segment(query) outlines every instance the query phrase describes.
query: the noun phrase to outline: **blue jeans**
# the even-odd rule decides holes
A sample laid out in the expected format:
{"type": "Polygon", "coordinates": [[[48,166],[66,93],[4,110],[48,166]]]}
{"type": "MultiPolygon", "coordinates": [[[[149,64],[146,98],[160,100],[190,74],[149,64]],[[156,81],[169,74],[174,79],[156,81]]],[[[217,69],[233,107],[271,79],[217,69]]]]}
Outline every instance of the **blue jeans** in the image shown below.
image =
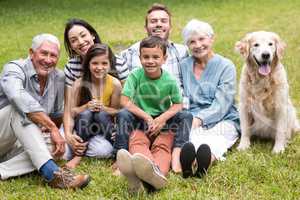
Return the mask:
{"type": "Polygon", "coordinates": [[[104,135],[105,139],[106,139],[111,143],[112,143],[111,136],[113,128],[113,124],[111,115],[104,111],[98,112],[93,112],[89,110],[86,110],[80,113],[79,113],[75,120],[75,129],[77,133],[77,135],[81,137],[84,141],[88,141],[92,136],[99,135],[104,135]]]}
{"type": "Polygon", "coordinates": [[[47,181],[49,182],[54,179],[54,172],[58,171],[59,169],[59,168],[55,162],[51,159],[49,160],[43,165],[41,167],[39,170],[39,171],[46,180],[47,181]]]}
{"type": "MultiPolygon", "coordinates": [[[[114,146],[114,155],[120,149],[124,149],[128,150],[129,135],[133,130],[138,129],[143,131],[147,130],[147,126],[146,122],[136,116],[127,110],[123,109],[118,112],[116,119],[116,134],[114,146]]],[[[171,130],[175,134],[173,147],[182,147],[185,142],[189,141],[189,136],[191,128],[193,117],[190,113],[185,111],[181,111],[168,120],[162,130],[163,131],[171,130]]]]}

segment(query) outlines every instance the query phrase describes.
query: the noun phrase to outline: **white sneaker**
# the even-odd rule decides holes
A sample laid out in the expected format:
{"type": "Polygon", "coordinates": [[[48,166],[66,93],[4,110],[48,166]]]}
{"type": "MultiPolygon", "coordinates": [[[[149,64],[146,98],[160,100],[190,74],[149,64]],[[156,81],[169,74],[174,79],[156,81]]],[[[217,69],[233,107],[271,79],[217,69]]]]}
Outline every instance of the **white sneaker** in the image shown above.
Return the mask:
{"type": "Polygon", "coordinates": [[[128,182],[129,193],[135,193],[139,192],[143,190],[143,186],[142,182],[136,175],[132,165],[132,157],[130,153],[126,150],[124,149],[120,149],[117,153],[117,161],[116,159],[117,165],[120,171],[126,178],[128,182]]]}
{"type": "Polygon", "coordinates": [[[132,162],[133,168],[135,172],[137,177],[141,179],[143,181],[151,185],[156,189],[160,189],[166,186],[167,182],[167,178],[163,175],[157,166],[149,159],[143,155],[139,153],[137,153],[132,156],[132,162]]]}

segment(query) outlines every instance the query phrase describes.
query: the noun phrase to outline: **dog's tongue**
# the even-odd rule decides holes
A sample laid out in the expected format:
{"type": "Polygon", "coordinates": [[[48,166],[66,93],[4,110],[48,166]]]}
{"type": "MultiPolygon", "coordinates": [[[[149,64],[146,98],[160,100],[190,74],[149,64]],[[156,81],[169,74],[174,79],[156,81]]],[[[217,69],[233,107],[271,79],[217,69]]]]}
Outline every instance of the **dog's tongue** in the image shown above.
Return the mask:
{"type": "Polygon", "coordinates": [[[262,65],[261,65],[258,70],[259,74],[264,75],[262,76],[266,76],[271,72],[271,68],[270,65],[266,64],[262,65]]]}

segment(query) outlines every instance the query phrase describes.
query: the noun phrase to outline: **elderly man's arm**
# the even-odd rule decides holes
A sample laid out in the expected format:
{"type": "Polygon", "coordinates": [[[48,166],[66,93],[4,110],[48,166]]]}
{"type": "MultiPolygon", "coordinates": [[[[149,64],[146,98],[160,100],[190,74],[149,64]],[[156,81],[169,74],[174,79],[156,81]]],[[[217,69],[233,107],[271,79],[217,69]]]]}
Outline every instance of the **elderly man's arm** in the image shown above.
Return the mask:
{"type": "Polygon", "coordinates": [[[3,91],[11,104],[16,107],[19,112],[23,113],[36,112],[40,112],[44,111],[44,110],[37,100],[35,99],[26,91],[24,87],[25,83],[25,75],[21,67],[14,63],[9,63],[4,66],[4,67],[0,81],[0,84],[3,90],[3,91]]]}
{"type": "Polygon", "coordinates": [[[58,156],[58,157],[62,156],[65,150],[65,141],[61,135],[60,136],[59,130],[54,122],[52,121],[48,115],[43,112],[36,112],[32,113],[28,113],[27,116],[33,123],[40,125],[44,127],[48,130],[50,131],[51,137],[52,140],[55,146],[55,151],[54,149],[53,155],[58,156]]]}
{"type": "Polygon", "coordinates": [[[44,111],[44,110],[37,100],[32,97],[24,88],[25,82],[25,75],[21,68],[17,64],[13,63],[10,63],[6,65],[5,64],[2,76],[0,80],[0,84],[10,103],[13,106],[21,113],[23,113],[24,117],[24,122],[27,116],[33,123],[43,126],[50,131],[52,140],[56,147],[54,153],[54,155],[60,156],[64,151],[64,140],[59,133],[58,129],[55,124],[50,118],[44,111]]]}

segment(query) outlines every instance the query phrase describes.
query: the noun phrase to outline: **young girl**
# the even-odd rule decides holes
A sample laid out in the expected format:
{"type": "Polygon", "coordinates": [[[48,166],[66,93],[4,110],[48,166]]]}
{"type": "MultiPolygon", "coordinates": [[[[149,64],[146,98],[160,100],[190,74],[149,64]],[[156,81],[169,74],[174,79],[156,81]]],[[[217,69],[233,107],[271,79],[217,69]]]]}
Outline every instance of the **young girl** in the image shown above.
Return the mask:
{"type": "MultiPolygon", "coordinates": [[[[102,137],[106,142],[101,145],[97,151],[106,152],[101,154],[111,154],[113,148],[111,144],[111,131],[113,126],[112,117],[118,112],[121,89],[121,85],[120,81],[107,73],[115,66],[115,58],[110,48],[104,44],[95,44],[90,47],[85,56],[82,66],[83,71],[82,73],[82,77],[75,81],[71,90],[71,96],[70,100],[71,114],[72,118],[75,123],[73,127],[80,139],[81,143],[85,143],[93,136],[98,135],[102,135],[102,137]]],[[[79,164],[80,161],[83,154],[78,154],[75,150],[74,153],[75,157],[66,164],[67,167],[72,168],[79,164]]]]}
{"type": "MultiPolygon", "coordinates": [[[[100,37],[94,28],[90,24],[83,20],[74,18],[76,19],[70,19],[66,24],[64,34],[64,42],[66,50],[69,56],[68,62],[65,66],[64,70],[66,79],[65,80],[64,118],[63,120],[64,130],[64,134],[68,144],[70,148],[67,148],[66,159],[69,159],[73,156],[70,150],[77,155],[81,155],[85,152],[86,155],[93,157],[99,157],[101,158],[110,156],[110,153],[108,154],[102,151],[100,147],[107,142],[102,137],[96,136],[91,138],[88,142],[90,144],[87,148],[87,142],[83,142],[80,137],[77,136],[77,134],[73,134],[74,130],[74,120],[71,115],[71,110],[70,99],[72,99],[71,93],[71,89],[75,80],[76,80],[82,76],[83,70],[82,64],[88,50],[92,45],[96,44],[101,43],[100,37]]],[[[112,68],[110,72],[113,72],[112,68]]]]}

